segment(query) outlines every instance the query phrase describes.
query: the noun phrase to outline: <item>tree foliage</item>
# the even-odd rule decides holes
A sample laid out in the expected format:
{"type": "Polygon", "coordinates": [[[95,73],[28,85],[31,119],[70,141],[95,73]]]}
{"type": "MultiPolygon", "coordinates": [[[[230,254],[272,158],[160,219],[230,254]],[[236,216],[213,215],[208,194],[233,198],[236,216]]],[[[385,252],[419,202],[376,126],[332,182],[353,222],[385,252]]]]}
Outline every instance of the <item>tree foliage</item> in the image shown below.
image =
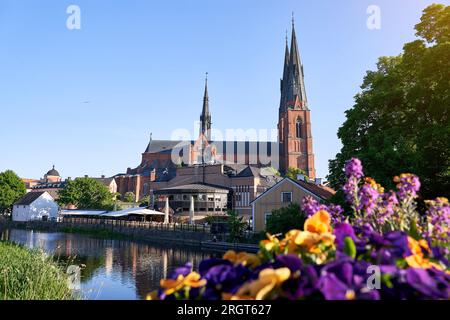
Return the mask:
{"type": "Polygon", "coordinates": [[[24,183],[17,174],[10,170],[0,173],[0,214],[4,213],[11,210],[12,205],[26,193],[26,188],[24,183]]]}
{"type": "Polygon", "coordinates": [[[247,225],[243,220],[244,217],[239,215],[236,211],[232,210],[231,209],[228,213],[227,221],[229,232],[229,237],[231,242],[240,240],[243,238],[245,230],[247,226],[247,225]]]}
{"type": "Polygon", "coordinates": [[[59,197],[57,201],[60,205],[67,205],[71,204],[76,206],[79,209],[100,209],[111,210],[114,206],[115,195],[110,193],[107,187],[94,179],[87,177],[83,177],[68,182],[65,188],[58,193],[59,197]]]}
{"type": "Polygon", "coordinates": [[[278,209],[272,211],[272,214],[268,218],[266,224],[266,231],[271,234],[285,233],[293,229],[297,229],[302,230],[306,219],[305,215],[301,211],[299,204],[295,203],[291,203],[289,206],[278,209]]]}
{"type": "Polygon", "coordinates": [[[126,192],[124,196],[124,201],[127,202],[135,202],[136,198],[135,194],[132,192],[126,192]]]}
{"type": "Polygon", "coordinates": [[[285,176],[294,180],[297,180],[297,175],[301,174],[305,176],[305,177],[307,176],[305,171],[299,168],[293,167],[288,167],[287,171],[285,176]]]}
{"type": "Polygon", "coordinates": [[[392,177],[401,172],[413,172],[421,178],[423,197],[430,198],[441,196],[449,196],[450,184],[450,125],[449,121],[450,101],[450,6],[433,4],[424,10],[420,23],[416,25],[418,40],[405,44],[402,55],[394,57],[381,57],[378,62],[376,71],[368,71],[362,85],[362,92],[356,95],[354,106],[346,112],[346,120],[337,133],[343,146],[335,159],[330,161],[328,179],[333,187],[337,189],[344,181],[343,168],[346,160],[357,156],[365,165],[365,173],[389,188],[393,187],[392,177]]]}

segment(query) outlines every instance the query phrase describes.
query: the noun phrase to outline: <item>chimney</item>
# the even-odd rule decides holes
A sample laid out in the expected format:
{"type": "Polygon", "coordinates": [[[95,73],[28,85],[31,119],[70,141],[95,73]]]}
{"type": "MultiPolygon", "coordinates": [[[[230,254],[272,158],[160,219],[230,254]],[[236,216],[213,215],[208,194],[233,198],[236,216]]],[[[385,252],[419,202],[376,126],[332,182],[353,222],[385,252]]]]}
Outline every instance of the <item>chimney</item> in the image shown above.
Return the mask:
{"type": "Polygon", "coordinates": [[[305,175],[301,174],[298,174],[297,176],[297,180],[302,181],[306,180],[305,179],[305,175]]]}
{"type": "Polygon", "coordinates": [[[315,181],[316,186],[317,185],[321,185],[322,183],[322,178],[316,178],[315,181]]]}

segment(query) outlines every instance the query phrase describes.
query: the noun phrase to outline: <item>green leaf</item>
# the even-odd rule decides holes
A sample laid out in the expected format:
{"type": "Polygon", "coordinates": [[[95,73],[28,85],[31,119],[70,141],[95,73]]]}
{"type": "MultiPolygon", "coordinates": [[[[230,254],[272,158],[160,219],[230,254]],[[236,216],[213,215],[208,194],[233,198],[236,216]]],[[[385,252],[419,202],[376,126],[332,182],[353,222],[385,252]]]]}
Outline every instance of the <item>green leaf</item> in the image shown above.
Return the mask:
{"type": "Polygon", "coordinates": [[[346,253],[346,254],[354,259],[356,256],[357,250],[356,252],[356,247],[354,242],[351,237],[346,237],[344,240],[344,253],[346,253]]]}
{"type": "Polygon", "coordinates": [[[417,221],[415,220],[411,220],[409,231],[408,233],[409,235],[410,236],[416,240],[420,240],[421,238],[421,237],[419,233],[417,225],[417,221]]]}

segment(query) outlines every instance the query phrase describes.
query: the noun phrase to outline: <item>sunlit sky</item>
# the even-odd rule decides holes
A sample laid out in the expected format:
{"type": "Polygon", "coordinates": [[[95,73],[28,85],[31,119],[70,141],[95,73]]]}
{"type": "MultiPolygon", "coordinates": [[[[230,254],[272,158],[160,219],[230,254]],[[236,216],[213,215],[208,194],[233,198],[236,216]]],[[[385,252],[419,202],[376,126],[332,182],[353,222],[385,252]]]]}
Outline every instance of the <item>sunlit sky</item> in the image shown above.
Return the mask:
{"type": "Polygon", "coordinates": [[[336,132],[345,119],[344,111],[351,107],[367,70],[374,69],[379,56],[400,54],[404,43],[414,39],[414,25],[419,21],[422,9],[434,1],[418,0],[332,0],[310,1],[212,0],[143,1],[107,0],[36,1],[0,0],[0,171],[12,169],[22,177],[39,178],[54,164],[63,177],[113,175],[138,165],[152,131],[154,139],[170,139],[175,129],[184,128],[190,130],[195,137],[194,122],[198,120],[201,110],[205,72],[209,73],[210,107],[214,129],[276,129],[280,94],[279,79],[282,73],[285,33],[291,27],[291,12],[295,11],[295,23],[305,75],[306,88],[311,112],[317,175],[325,178],[329,162],[341,148],[336,132]],[[66,26],[67,6],[77,4],[81,10],[81,30],[69,30],[66,26]],[[381,30],[371,30],[366,26],[368,5],[378,5],[381,11],[381,30]]]}

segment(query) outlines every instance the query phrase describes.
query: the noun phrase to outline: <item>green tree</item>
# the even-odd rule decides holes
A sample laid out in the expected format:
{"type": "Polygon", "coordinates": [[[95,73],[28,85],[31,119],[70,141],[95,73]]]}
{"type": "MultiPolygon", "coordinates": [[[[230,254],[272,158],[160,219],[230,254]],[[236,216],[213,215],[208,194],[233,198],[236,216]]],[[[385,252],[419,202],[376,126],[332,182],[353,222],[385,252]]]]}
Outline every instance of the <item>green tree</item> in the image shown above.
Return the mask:
{"type": "Polygon", "coordinates": [[[280,233],[284,234],[289,231],[293,229],[298,229],[302,230],[306,219],[305,215],[301,212],[299,204],[295,203],[291,203],[289,206],[278,209],[272,211],[272,214],[268,218],[266,224],[266,232],[272,234],[276,234],[280,233]]]}
{"type": "Polygon", "coordinates": [[[381,57],[378,62],[376,71],[368,71],[361,86],[362,91],[355,96],[355,105],[346,112],[346,122],[339,128],[338,136],[343,146],[335,159],[329,162],[329,174],[328,179],[334,188],[340,188],[345,179],[343,169],[346,160],[352,157],[359,157],[364,165],[366,175],[374,178],[386,187],[394,188],[392,177],[402,172],[412,172],[420,177],[422,184],[422,194],[426,199],[438,196],[449,196],[450,188],[450,124],[449,120],[450,102],[450,6],[434,4],[425,9],[420,22],[415,28],[418,40],[405,44],[402,55],[394,57],[381,57]]]}
{"type": "Polygon", "coordinates": [[[297,180],[297,175],[300,174],[304,175],[306,178],[306,172],[303,170],[299,168],[291,167],[290,166],[287,170],[287,171],[285,176],[294,180],[297,180]]]}
{"type": "Polygon", "coordinates": [[[0,173],[0,214],[10,212],[13,204],[26,193],[26,187],[24,183],[17,174],[10,170],[0,173]]]}
{"type": "Polygon", "coordinates": [[[141,206],[148,206],[150,202],[150,196],[146,195],[148,196],[145,196],[141,199],[139,203],[140,203],[141,206]]]}
{"type": "Polygon", "coordinates": [[[101,183],[89,177],[83,177],[68,182],[65,188],[58,193],[59,197],[57,201],[61,205],[67,205],[71,204],[76,206],[79,209],[97,209],[112,210],[114,206],[115,195],[109,192],[108,188],[101,183]]]}
{"type": "Polygon", "coordinates": [[[132,192],[126,192],[124,196],[124,201],[127,202],[135,202],[136,198],[135,194],[132,192]]]}
{"type": "Polygon", "coordinates": [[[247,223],[243,222],[243,216],[239,216],[239,215],[236,211],[232,210],[231,209],[228,213],[227,221],[229,232],[229,241],[233,242],[235,241],[239,241],[243,238],[245,229],[246,229],[247,225],[247,223]]]}

